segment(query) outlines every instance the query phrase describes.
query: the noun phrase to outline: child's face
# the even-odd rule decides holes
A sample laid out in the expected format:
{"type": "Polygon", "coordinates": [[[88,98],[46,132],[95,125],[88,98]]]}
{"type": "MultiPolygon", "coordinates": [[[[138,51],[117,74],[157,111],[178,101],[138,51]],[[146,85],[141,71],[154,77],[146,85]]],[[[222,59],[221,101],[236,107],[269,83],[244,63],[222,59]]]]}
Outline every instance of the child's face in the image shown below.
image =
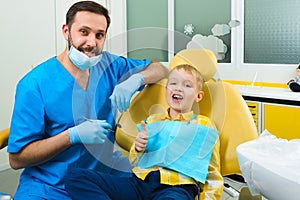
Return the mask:
{"type": "Polygon", "coordinates": [[[169,76],[167,86],[166,94],[166,98],[171,110],[170,112],[181,113],[185,113],[191,111],[193,105],[195,101],[198,102],[202,99],[203,95],[203,91],[198,91],[196,77],[190,73],[185,71],[184,69],[179,69],[181,70],[173,70],[169,76]]]}

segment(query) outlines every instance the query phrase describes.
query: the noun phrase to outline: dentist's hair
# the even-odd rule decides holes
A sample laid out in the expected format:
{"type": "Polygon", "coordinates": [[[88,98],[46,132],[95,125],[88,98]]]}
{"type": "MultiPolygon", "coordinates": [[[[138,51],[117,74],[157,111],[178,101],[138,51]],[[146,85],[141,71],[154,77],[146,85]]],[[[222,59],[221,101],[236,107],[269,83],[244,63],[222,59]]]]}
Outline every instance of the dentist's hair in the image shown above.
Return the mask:
{"type": "Polygon", "coordinates": [[[107,24],[106,32],[108,30],[111,20],[107,9],[101,5],[93,1],[81,1],[72,5],[69,9],[66,15],[66,23],[70,29],[74,21],[75,16],[77,13],[78,12],[82,11],[86,11],[101,15],[102,15],[106,18],[107,24]]]}
{"type": "Polygon", "coordinates": [[[197,70],[192,66],[188,64],[182,64],[178,65],[173,68],[172,69],[169,73],[169,76],[173,70],[179,70],[183,69],[186,72],[194,76],[195,76],[195,77],[197,81],[197,88],[200,92],[203,88],[204,80],[200,72],[197,70]]]}

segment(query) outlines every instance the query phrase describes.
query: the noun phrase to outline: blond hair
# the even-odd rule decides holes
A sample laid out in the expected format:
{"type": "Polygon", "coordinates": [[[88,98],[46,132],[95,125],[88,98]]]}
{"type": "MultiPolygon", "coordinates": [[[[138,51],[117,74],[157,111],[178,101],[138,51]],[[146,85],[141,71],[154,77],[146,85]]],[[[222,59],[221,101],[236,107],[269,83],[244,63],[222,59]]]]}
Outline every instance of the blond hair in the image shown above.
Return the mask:
{"type": "Polygon", "coordinates": [[[173,68],[172,69],[169,73],[169,76],[173,70],[179,70],[183,69],[186,72],[194,76],[195,76],[197,83],[197,89],[200,91],[202,91],[204,82],[204,80],[200,72],[197,70],[192,66],[188,64],[182,64],[178,65],[173,68]]]}

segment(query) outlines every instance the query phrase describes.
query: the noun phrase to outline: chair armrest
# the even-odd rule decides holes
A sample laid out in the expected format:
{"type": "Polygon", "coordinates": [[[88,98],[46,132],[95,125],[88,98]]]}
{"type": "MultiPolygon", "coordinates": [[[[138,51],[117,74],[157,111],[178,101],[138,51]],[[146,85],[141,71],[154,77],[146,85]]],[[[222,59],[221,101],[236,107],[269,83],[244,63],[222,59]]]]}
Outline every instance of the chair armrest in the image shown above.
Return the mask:
{"type": "Polygon", "coordinates": [[[1,149],[7,146],[8,142],[8,139],[10,130],[8,127],[7,129],[1,130],[0,133],[0,149],[1,149]]]}

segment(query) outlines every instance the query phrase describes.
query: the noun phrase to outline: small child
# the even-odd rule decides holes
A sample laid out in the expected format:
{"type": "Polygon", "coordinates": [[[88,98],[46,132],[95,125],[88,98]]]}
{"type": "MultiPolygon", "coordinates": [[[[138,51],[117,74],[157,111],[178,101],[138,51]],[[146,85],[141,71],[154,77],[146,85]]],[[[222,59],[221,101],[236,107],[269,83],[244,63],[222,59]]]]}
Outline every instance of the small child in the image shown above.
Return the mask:
{"type": "Polygon", "coordinates": [[[294,92],[300,92],[300,63],[296,69],[296,77],[293,79],[292,79],[287,83],[290,89],[294,92]]]}
{"type": "MultiPolygon", "coordinates": [[[[167,199],[194,200],[199,193],[204,187],[203,197],[201,193],[201,199],[220,199],[223,188],[223,179],[219,171],[219,162],[218,155],[212,152],[212,158],[208,160],[209,165],[205,167],[209,173],[202,183],[198,182],[195,178],[188,175],[201,166],[195,166],[191,169],[183,170],[185,173],[178,172],[178,167],[174,170],[173,166],[153,165],[145,167],[140,163],[142,156],[147,154],[151,156],[151,152],[146,151],[152,148],[148,145],[158,145],[161,141],[154,140],[151,144],[147,126],[157,122],[185,122],[187,128],[189,124],[197,126],[205,127],[216,132],[213,125],[208,117],[194,114],[192,110],[193,103],[201,101],[205,93],[202,91],[203,83],[203,79],[200,73],[190,65],[184,64],[175,67],[169,74],[166,90],[166,99],[169,106],[165,113],[150,115],[146,120],[141,122],[139,131],[129,154],[129,159],[134,166],[132,177],[119,177],[84,169],[79,169],[70,173],[66,177],[66,190],[73,199],[114,199],[118,200],[123,199],[139,200],[142,199],[167,199]]],[[[212,149],[218,145],[218,141],[213,140],[212,149]]],[[[196,138],[187,138],[187,142],[192,140],[196,138]]],[[[178,149],[174,149],[172,152],[176,153],[178,149]]],[[[192,162],[195,157],[188,159],[192,162]]],[[[193,148],[199,148],[198,144],[193,148]]],[[[178,148],[182,144],[179,143],[178,148]]],[[[182,157],[181,153],[178,157],[182,157]]],[[[198,149],[197,152],[202,151],[198,149]]],[[[199,134],[198,131],[195,135],[199,134]]]]}

